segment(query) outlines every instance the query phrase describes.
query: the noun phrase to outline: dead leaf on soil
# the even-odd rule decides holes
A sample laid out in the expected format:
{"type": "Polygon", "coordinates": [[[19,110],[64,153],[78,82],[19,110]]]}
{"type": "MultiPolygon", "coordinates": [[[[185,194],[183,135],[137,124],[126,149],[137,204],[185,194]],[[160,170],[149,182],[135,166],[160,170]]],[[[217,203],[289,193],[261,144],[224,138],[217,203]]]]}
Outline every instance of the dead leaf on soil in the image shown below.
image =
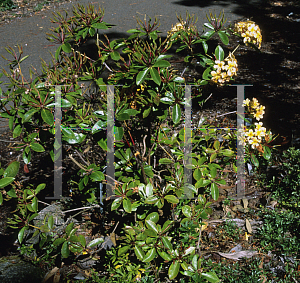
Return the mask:
{"type": "Polygon", "coordinates": [[[252,234],[250,233],[252,233],[252,228],[250,223],[248,219],[246,219],[245,222],[248,233],[252,234]]]}
{"type": "Polygon", "coordinates": [[[249,258],[250,258],[257,254],[257,251],[239,251],[241,252],[230,253],[226,253],[216,252],[221,256],[229,259],[238,260],[239,260],[244,257],[249,258]]]}

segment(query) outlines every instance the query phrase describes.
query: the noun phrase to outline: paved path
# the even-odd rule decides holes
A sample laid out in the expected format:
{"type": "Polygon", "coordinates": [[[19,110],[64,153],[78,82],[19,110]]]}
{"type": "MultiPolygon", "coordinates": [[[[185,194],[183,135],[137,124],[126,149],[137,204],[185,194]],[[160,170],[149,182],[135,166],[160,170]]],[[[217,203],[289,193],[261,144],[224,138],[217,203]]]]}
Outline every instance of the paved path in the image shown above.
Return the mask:
{"type": "MultiPolygon", "coordinates": [[[[210,11],[218,15],[220,11],[224,10],[229,23],[238,18],[244,17],[248,7],[252,7],[261,1],[250,1],[244,0],[242,5],[235,3],[240,1],[235,1],[185,0],[121,0],[89,1],[85,0],[81,0],[71,3],[66,3],[57,7],[46,11],[40,12],[31,17],[18,19],[8,24],[4,24],[0,26],[0,54],[5,56],[10,55],[4,50],[7,46],[15,47],[19,44],[23,46],[24,55],[29,55],[29,58],[22,63],[22,70],[26,78],[29,78],[29,69],[31,65],[39,71],[41,67],[40,58],[43,58],[47,62],[51,62],[51,56],[49,52],[55,53],[57,46],[46,40],[46,32],[49,32],[49,28],[55,26],[49,21],[53,16],[51,12],[67,10],[71,16],[71,11],[74,4],[78,3],[84,5],[92,4],[96,6],[100,5],[105,11],[104,21],[116,25],[105,33],[112,39],[129,36],[126,31],[137,26],[136,18],[143,19],[145,14],[149,15],[153,20],[156,15],[161,23],[159,30],[163,32],[162,36],[166,36],[168,31],[172,25],[178,23],[176,13],[184,18],[187,11],[198,16],[197,26],[200,30],[206,20],[206,14],[210,11]]],[[[8,71],[7,62],[0,56],[0,66],[8,71]]],[[[0,118],[0,131],[7,123],[0,118]]],[[[6,78],[2,77],[1,80],[7,82],[6,78]]]]}

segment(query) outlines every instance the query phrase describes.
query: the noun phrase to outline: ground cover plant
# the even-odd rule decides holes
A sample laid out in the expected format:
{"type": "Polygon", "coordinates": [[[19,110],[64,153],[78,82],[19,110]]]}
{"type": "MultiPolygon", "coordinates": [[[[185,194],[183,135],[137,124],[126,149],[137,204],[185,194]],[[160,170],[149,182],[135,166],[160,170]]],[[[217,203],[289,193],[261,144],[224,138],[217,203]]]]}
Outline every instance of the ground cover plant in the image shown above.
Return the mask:
{"type": "MultiPolygon", "coordinates": [[[[22,47],[17,52],[11,48],[6,49],[14,57],[9,61],[11,73],[3,72],[11,81],[10,89],[3,93],[1,116],[8,118],[13,137],[20,140],[14,149],[21,152],[22,163],[25,172],[37,153],[42,152],[49,154],[53,163],[61,153],[65,167],[69,166],[68,178],[63,178],[64,184],[62,194],[71,198],[73,203],[65,199],[65,204],[70,211],[83,208],[101,211],[97,236],[87,240],[75,222],[67,223],[62,232],[55,230],[54,218],[50,216],[38,228],[33,222],[39,211],[38,197],[46,188],[46,184],[30,184],[25,188],[15,180],[21,162],[15,161],[1,171],[1,202],[12,198],[18,201],[16,211],[8,223],[17,230],[21,253],[33,256],[38,263],[49,262],[61,267],[62,262],[75,262],[81,255],[98,262],[97,272],[89,274],[91,282],[105,282],[177,280],[183,282],[230,282],[233,272],[222,269],[205,257],[206,252],[218,254],[229,259],[251,258],[256,252],[244,250],[242,254],[219,252],[206,250],[213,242],[211,234],[223,235],[222,248],[228,248],[228,239],[243,239],[247,243],[253,231],[249,220],[247,199],[243,199],[243,205],[232,207],[230,200],[224,200],[223,211],[225,216],[232,216],[242,212],[245,216],[246,233],[230,220],[212,228],[212,206],[219,198],[219,187],[226,186],[226,173],[236,174],[236,138],[243,137],[238,141],[245,145],[247,162],[251,163],[256,171],[265,162],[271,162],[274,137],[259,121],[263,118],[264,108],[256,98],[245,100],[244,104],[247,108],[246,127],[241,135],[219,131],[200,118],[197,130],[189,133],[183,126],[183,111],[189,104],[183,84],[193,86],[191,96],[201,107],[205,102],[201,88],[210,84],[214,87],[226,85],[237,75],[238,63],[232,51],[225,55],[224,49],[233,34],[241,37],[244,43],[258,51],[261,45],[261,35],[259,27],[253,21],[245,21],[231,27],[226,26],[225,15],[209,15],[204,31],[197,31],[196,18],[187,14],[185,20],[178,18],[179,23],[172,28],[167,38],[160,38],[157,20],[139,21],[139,28],[129,30],[130,36],[125,39],[99,41],[98,33],[108,29],[113,25],[104,22],[104,11],[90,6],[86,8],[78,6],[70,17],[57,13],[52,20],[59,25],[47,36],[59,45],[51,64],[43,63],[43,73],[39,75],[32,73],[29,81],[22,76],[21,62],[27,58],[22,56],[22,47]],[[169,61],[172,55],[168,53],[177,43],[176,52],[186,52],[185,61],[190,68],[195,60],[199,63],[199,77],[190,83],[176,73],[169,61]],[[115,179],[111,180],[105,169],[109,149],[106,130],[114,125],[115,179]],[[101,199],[98,204],[99,182],[107,183],[103,190],[113,190],[114,195],[101,199]],[[34,245],[26,243],[29,228],[36,228],[32,236],[39,239],[34,245]],[[115,247],[104,253],[103,245],[108,234],[115,247]],[[61,126],[61,141],[55,138],[58,122],[61,126]],[[110,105],[109,95],[114,84],[114,106],[110,105]],[[61,86],[61,100],[56,102],[57,85],[61,86]],[[185,168],[193,171],[187,183],[185,168]],[[61,118],[55,117],[55,111],[61,107],[61,118]],[[214,46],[213,37],[219,38],[222,42],[214,46]],[[187,143],[193,152],[186,157],[187,143]],[[7,105],[8,101],[13,101],[13,108],[7,105]]],[[[274,240],[267,237],[274,219],[292,219],[294,226],[298,218],[270,213],[261,231],[262,246],[270,245],[272,252],[276,241],[280,242],[284,252],[295,252],[295,230],[287,231],[293,237],[283,241],[279,234],[274,240]]],[[[253,261],[254,274],[245,273],[245,278],[264,281],[270,278],[259,262],[253,261]]],[[[284,267],[292,272],[289,278],[297,277],[295,263],[284,267]]],[[[241,266],[248,264],[247,259],[241,266]]]]}

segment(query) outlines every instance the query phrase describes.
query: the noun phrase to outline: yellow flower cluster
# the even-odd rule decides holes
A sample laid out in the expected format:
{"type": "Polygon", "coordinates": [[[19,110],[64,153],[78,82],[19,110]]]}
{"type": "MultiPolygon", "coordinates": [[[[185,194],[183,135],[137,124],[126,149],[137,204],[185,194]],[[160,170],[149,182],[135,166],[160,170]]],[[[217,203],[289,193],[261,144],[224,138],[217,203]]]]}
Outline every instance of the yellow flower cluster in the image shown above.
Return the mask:
{"type": "MultiPolygon", "coordinates": [[[[254,123],[255,127],[255,129],[247,129],[246,127],[243,129],[239,129],[240,134],[239,139],[239,144],[250,144],[253,149],[257,149],[260,151],[262,151],[261,143],[263,138],[267,141],[269,140],[269,135],[271,135],[271,132],[267,132],[265,127],[263,127],[263,122],[258,122],[260,123],[254,123]]],[[[243,106],[247,106],[247,108],[248,112],[256,118],[256,120],[260,120],[263,116],[265,107],[259,104],[257,99],[253,98],[251,102],[249,99],[244,100],[243,102],[243,106]]]]}
{"type": "Polygon", "coordinates": [[[243,102],[243,106],[247,106],[249,114],[253,115],[255,119],[259,121],[261,119],[262,119],[265,112],[265,106],[259,104],[257,99],[255,97],[251,102],[248,98],[243,102]]]}
{"type": "MultiPolygon", "coordinates": [[[[172,29],[168,31],[168,37],[170,37],[175,33],[181,30],[184,30],[185,28],[186,22],[181,22],[177,24],[173,27],[173,26],[172,24],[172,29]]],[[[188,32],[192,32],[194,28],[195,27],[188,27],[188,32]]],[[[170,40],[172,41],[175,39],[170,40]]],[[[181,35],[177,36],[180,37],[180,36],[181,35]]]]}
{"type": "MultiPolygon", "coordinates": [[[[243,135],[241,141],[243,141],[239,144],[250,144],[253,149],[258,148],[262,140],[262,138],[266,136],[266,128],[261,125],[263,125],[262,122],[258,122],[260,123],[253,123],[255,124],[255,128],[254,130],[245,128],[242,134],[243,135]]],[[[239,130],[240,132],[242,131],[240,130],[239,130]]]]}
{"type": "Polygon", "coordinates": [[[237,61],[232,53],[230,53],[228,57],[223,61],[217,60],[215,60],[214,71],[211,72],[212,77],[211,81],[215,83],[220,85],[224,85],[227,81],[228,83],[232,77],[237,75],[236,74],[238,69],[237,66],[237,61]]]}
{"type": "Polygon", "coordinates": [[[243,41],[247,46],[249,41],[250,42],[254,44],[259,48],[261,48],[262,37],[261,32],[261,31],[258,25],[257,25],[252,21],[247,21],[245,22],[239,22],[235,24],[235,32],[239,32],[244,39],[243,41]]]}

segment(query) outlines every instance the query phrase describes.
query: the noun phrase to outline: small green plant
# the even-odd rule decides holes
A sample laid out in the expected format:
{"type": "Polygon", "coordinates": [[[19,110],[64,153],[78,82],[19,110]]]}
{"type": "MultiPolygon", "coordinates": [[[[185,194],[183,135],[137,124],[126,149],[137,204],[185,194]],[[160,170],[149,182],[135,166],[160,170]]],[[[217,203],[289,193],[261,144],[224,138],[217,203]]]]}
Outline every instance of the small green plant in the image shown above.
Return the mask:
{"type": "Polygon", "coordinates": [[[298,235],[300,230],[300,215],[295,213],[291,211],[284,211],[286,210],[279,211],[276,209],[274,210],[268,210],[261,212],[264,220],[264,225],[258,230],[258,236],[260,243],[264,250],[269,251],[276,253],[288,255],[298,255],[300,248],[300,244],[298,235]]]}
{"type": "Polygon", "coordinates": [[[273,192],[273,197],[280,201],[284,205],[291,208],[300,208],[300,149],[290,148],[285,152],[283,153],[283,157],[284,161],[280,171],[283,176],[282,180],[277,179],[275,183],[271,189],[273,192]]]}
{"type": "Polygon", "coordinates": [[[13,1],[11,0],[1,0],[0,3],[0,11],[3,11],[15,9],[16,7],[13,1]]]}
{"type": "Polygon", "coordinates": [[[236,223],[234,221],[226,220],[226,222],[220,226],[220,230],[218,230],[218,234],[225,238],[228,238],[236,240],[234,241],[238,240],[240,235],[241,235],[242,231],[242,229],[238,227],[236,223]]]}

